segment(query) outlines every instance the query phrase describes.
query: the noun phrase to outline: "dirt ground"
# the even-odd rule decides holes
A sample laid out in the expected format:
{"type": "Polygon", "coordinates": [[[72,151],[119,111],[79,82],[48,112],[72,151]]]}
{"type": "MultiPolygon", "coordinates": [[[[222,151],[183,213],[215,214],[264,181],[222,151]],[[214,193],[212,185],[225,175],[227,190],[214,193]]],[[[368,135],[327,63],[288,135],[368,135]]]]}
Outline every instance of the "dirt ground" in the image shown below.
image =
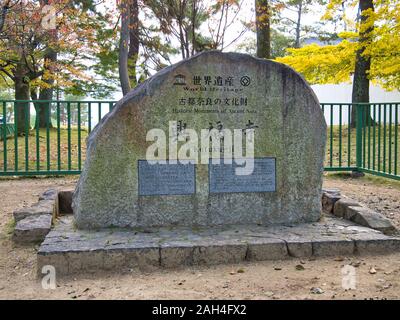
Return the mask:
{"type": "MultiPolygon", "coordinates": [[[[206,267],[190,267],[177,270],[157,270],[150,273],[144,273],[137,270],[131,270],[121,274],[99,274],[57,279],[57,289],[42,289],[40,281],[36,277],[36,247],[23,247],[15,245],[10,239],[12,227],[12,211],[25,205],[29,205],[36,201],[39,194],[52,187],[65,187],[74,185],[75,178],[60,178],[44,179],[36,179],[0,180],[0,299],[400,299],[400,253],[383,256],[341,257],[322,258],[315,260],[303,259],[293,259],[282,261],[271,261],[234,264],[206,267]],[[352,264],[356,271],[356,289],[347,291],[342,288],[342,266],[352,264]]],[[[367,177],[356,179],[334,175],[325,178],[324,187],[338,188],[345,194],[382,213],[393,221],[396,226],[400,228],[400,183],[367,177]]]]}

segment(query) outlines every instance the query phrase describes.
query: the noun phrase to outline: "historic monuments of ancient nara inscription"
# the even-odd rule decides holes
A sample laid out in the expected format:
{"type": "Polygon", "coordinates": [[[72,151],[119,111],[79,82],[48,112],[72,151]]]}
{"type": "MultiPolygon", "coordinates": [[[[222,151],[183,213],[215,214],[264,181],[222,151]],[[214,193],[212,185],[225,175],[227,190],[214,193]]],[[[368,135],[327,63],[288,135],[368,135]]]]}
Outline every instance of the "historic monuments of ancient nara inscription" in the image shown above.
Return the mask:
{"type": "Polygon", "coordinates": [[[73,197],[75,221],[78,228],[175,226],[198,226],[229,224],[288,224],[317,221],[321,214],[321,190],[326,134],[326,126],[318,101],[310,87],[295,71],[284,65],[242,54],[212,51],[203,53],[164,69],[133,90],[116,104],[115,108],[99,123],[89,136],[86,162],[73,197]]]}

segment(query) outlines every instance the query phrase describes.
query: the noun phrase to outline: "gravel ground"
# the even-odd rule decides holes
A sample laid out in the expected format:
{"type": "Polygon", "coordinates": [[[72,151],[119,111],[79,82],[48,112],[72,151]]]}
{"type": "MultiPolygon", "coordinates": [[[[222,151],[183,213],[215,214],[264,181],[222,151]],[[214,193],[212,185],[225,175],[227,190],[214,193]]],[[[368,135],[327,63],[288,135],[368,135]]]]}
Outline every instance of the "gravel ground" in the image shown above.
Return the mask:
{"type": "MultiPolygon", "coordinates": [[[[315,260],[300,260],[295,258],[283,261],[270,261],[234,264],[206,267],[193,267],[175,270],[159,270],[149,273],[143,273],[135,270],[122,274],[109,274],[99,273],[92,275],[57,279],[57,288],[53,290],[44,290],[35,275],[36,253],[37,247],[23,247],[15,245],[10,239],[12,227],[12,211],[25,205],[29,205],[36,201],[39,194],[52,187],[69,187],[74,185],[75,178],[0,180],[0,299],[400,299],[400,253],[385,256],[341,257],[322,258],[315,260]],[[341,268],[348,263],[356,267],[356,289],[347,291],[342,288],[341,268]]],[[[355,179],[339,176],[331,175],[325,179],[324,186],[330,188],[338,188],[345,194],[382,213],[393,221],[396,226],[400,227],[400,183],[367,178],[355,179]]]]}

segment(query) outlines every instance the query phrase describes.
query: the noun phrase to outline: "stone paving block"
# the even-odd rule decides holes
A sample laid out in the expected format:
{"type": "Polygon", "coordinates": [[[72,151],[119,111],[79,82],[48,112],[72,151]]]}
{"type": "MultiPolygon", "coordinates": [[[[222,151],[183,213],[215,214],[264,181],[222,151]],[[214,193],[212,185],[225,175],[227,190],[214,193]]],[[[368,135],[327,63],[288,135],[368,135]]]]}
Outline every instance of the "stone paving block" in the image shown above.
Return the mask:
{"type": "Polygon", "coordinates": [[[392,253],[399,252],[400,248],[400,238],[385,238],[383,239],[361,239],[355,240],[355,250],[356,254],[365,255],[372,254],[376,255],[381,254],[388,254],[392,253]]]}
{"type": "Polygon", "coordinates": [[[397,231],[389,219],[388,219],[381,214],[375,211],[365,207],[355,206],[350,206],[347,210],[349,213],[350,220],[360,225],[381,231],[382,233],[390,235],[395,233],[397,231]]]}
{"type": "Polygon", "coordinates": [[[323,189],[322,196],[322,209],[327,213],[333,213],[334,205],[337,201],[341,199],[340,191],[337,189],[323,189]]]}
{"type": "Polygon", "coordinates": [[[58,253],[44,254],[39,252],[37,256],[37,273],[38,277],[43,277],[44,274],[42,274],[42,268],[49,265],[54,267],[56,272],[56,276],[59,275],[64,275],[69,274],[69,268],[68,261],[67,257],[65,253],[64,254],[59,252],[58,253]]]}
{"type": "Polygon", "coordinates": [[[151,271],[160,267],[160,250],[159,248],[149,247],[151,248],[147,248],[135,249],[133,254],[129,253],[128,260],[128,266],[130,265],[129,262],[130,262],[132,266],[132,262],[136,261],[138,268],[142,271],[151,271]],[[133,257],[134,254],[134,258],[133,257]]]}
{"type": "Polygon", "coordinates": [[[49,189],[42,193],[39,197],[39,201],[44,200],[51,200],[55,201],[57,199],[58,195],[58,191],[55,189],[49,189]]]}
{"type": "Polygon", "coordinates": [[[82,253],[81,251],[73,251],[65,254],[68,262],[68,270],[69,274],[77,273],[78,272],[82,270],[82,265],[80,257],[82,253]]]}
{"type": "Polygon", "coordinates": [[[247,251],[247,244],[225,245],[220,245],[216,245],[202,246],[196,247],[193,253],[193,263],[197,265],[210,265],[226,263],[237,263],[245,260],[247,251]]]}
{"type": "Polygon", "coordinates": [[[120,249],[116,249],[114,250],[104,250],[103,255],[103,266],[104,270],[112,270],[117,271],[122,269],[123,268],[128,266],[128,256],[126,250],[120,249]]]}
{"type": "Polygon", "coordinates": [[[316,239],[318,240],[313,240],[312,244],[313,254],[315,256],[328,256],[349,255],[353,255],[355,250],[355,245],[354,241],[350,240],[328,239],[316,239]]]}
{"type": "Polygon", "coordinates": [[[272,239],[264,238],[257,241],[252,241],[248,243],[248,250],[246,259],[250,261],[276,260],[284,259],[288,257],[288,252],[287,247],[285,241],[277,239],[272,239]]]}
{"type": "Polygon", "coordinates": [[[336,194],[340,195],[341,191],[340,193],[340,189],[336,188],[322,188],[322,193],[336,194]]]}
{"type": "Polygon", "coordinates": [[[353,206],[360,206],[360,204],[356,201],[352,199],[343,197],[339,200],[335,202],[333,210],[333,214],[338,217],[347,219],[348,215],[347,211],[348,207],[353,206]]]}
{"type": "Polygon", "coordinates": [[[293,257],[300,258],[312,257],[313,251],[312,241],[302,240],[298,239],[300,240],[288,240],[287,242],[288,254],[293,257]]]}
{"type": "Polygon", "coordinates": [[[46,214],[53,216],[55,213],[55,201],[51,200],[42,200],[29,207],[27,207],[21,208],[13,212],[13,214],[15,222],[17,222],[29,216],[41,215],[46,214]]]}
{"type": "Polygon", "coordinates": [[[104,250],[89,250],[87,251],[83,251],[69,252],[66,254],[68,262],[69,268],[69,273],[71,274],[75,273],[79,273],[83,270],[86,272],[93,272],[104,269],[104,264],[103,266],[104,258],[104,250]]]}
{"type": "Polygon", "coordinates": [[[182,247],[171,247],[162,245],[160,250],[161,254],[161,267],[174,268],[179,266],[192,265],[193,263],[193,256],[194,248],[190,246],[182,247]]]}
{"type": "Polygon", "coordinates": [[[41,215],[37,215],[29,216],[23,219],[18,221],[14,229],[13,240],[18,243],[29,243],[43,241],[48,233],[50,232],[52,221],[52,217],[46,213],[41,215]]]}

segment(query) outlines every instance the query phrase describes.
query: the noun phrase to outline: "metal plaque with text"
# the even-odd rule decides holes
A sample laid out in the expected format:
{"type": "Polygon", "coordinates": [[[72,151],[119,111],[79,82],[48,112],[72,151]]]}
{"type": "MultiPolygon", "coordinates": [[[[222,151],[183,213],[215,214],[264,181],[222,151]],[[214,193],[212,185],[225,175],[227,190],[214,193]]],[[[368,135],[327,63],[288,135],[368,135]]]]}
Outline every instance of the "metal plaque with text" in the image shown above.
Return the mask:
{"type": "Polygon", "coordinates": [[[194,164],[166,163],[167,164],[151,164],[144,160],[138,160],[138,190],[140,196],[163,195],[187,195],[195,193],[195,168],[194,164]]]}
{"type": "Polygon", "coordinates": [[[212,158],[209,162],[209,193],[237,193],[260,192],[276,192],[276,158],[267,158],[258,158],[254,159],[254,169],[249,175],[238,175],[236,171],[238,165],[233,159],[231,164],[224,164],[222,159],[220,164],[212,164],[212,158]]]}

